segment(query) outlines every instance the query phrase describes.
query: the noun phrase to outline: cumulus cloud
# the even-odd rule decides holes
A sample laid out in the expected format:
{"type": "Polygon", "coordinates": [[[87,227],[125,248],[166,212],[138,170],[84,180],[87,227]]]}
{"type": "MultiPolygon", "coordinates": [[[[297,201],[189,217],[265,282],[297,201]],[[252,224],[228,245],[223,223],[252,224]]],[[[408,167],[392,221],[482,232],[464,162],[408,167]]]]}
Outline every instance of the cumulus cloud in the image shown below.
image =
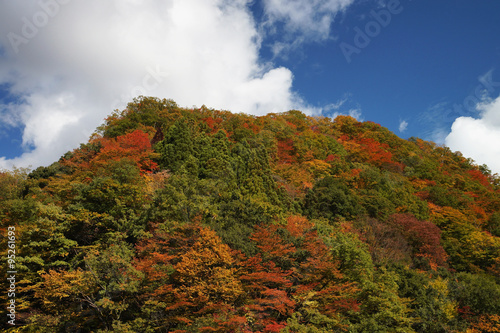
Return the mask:
{"type": "Polygon", "coordinates": [[[465,156],[473,158],[477,164],[486,164],[495,173],[500,173],[500,96],[492,101],[478,104],[477,108],[480,113],[480,118],[464,117],[460,117],[455,120],[452,126],[451,131],[444,141],[451,149],[459,151],[465,156]]]}
{"type": "MultiPolygon", "coordinates": [[[[0,85],[17,101],[0,106],[0,119],[4,126],[17,126],[23,130],[23,145],[27,150],[22,156],[8,160],[0,157],[0,167],[47,165],[85,141],[102,120],[116,108],[122,109],[132,98],[141,95],[172,98],[181,106],[205,105],[216,108],[259,115],[295,109],[314,111],[292,89],[293,73],[288,69],[274,66],[259,59],[261,33],[248,8],[248,0],[119,0],[111,1],[89,0],[41,0],[8,1],[2,0],[0,4],[0,85]]],[[[294,29],[324,35],[335,11],[345,8],[351,1],[331,1],[266,1],[267,10],[272,20],[281,20],[294,29]]]]}
{"type": "Polygon", "coordinates": [[[402,132],[406,131],[408,124],[408,122],[404,120],[400,120],[399,128],[399,132],[404,133],[402,132]]]}
{"type": "Polygon", "coordinates": [[[262,25],[264,34],[272,35],[275,39],[270,47],[274,57],[287,59],[291,51],[299,50],[304,43],[313,42],[320,42],[330,39],[335,39],[331,33],[331,26],[338,14],[344,12],[346,8],[354,2],[354,0],[262,0],[264,15],[265,19],[262,25]]]}

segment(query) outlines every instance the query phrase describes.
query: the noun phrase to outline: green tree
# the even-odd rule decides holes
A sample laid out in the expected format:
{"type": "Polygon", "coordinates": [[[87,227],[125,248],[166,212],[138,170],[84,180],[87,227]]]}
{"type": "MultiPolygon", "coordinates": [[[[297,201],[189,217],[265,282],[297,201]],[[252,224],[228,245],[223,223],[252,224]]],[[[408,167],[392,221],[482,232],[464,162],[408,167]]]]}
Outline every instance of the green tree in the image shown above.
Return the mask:
{"type": "Polygon", "coordinates": [[[188,158],[194,154],[193,135],[185,119],[179,119],[175,124],[168,128],[163,141],[159,142],[156,146],[156,151],[160,153],[160,165],[164,168],[168,169],[174,172],[178,171],[183,164],[188,160],[188,158]]]}
{"type": "Polygon", "coordinates": [[[306,195],[304,203],[304,209],[310,218],[318,218],[323,217],[331,220],[338,217],[352,218],[363,212],[363,209],[359,203],[359,199],[348,187],[341,179],[335,178],[330,176],[324,178],[317,182],[312,190],[306,195]]]}

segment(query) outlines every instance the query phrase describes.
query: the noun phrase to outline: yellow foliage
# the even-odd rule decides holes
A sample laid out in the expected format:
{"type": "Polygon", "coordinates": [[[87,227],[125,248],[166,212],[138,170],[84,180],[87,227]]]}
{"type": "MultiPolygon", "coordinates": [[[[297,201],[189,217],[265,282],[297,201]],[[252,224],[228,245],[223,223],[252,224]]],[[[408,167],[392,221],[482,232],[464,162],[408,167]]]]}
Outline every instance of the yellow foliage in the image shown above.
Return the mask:
{"type": "Polygon", "coordinates": [[[97,286],[88,272],[85,272],[80,269],[72,271],[61,271],[49,270],[48,273],[42,272],[43,282],[31,288],[35,290],[35,298],[41,299],[44,305],[50,310],[56,310],[64,307],[64,303],[61,301],[68,300],[73,301],[76,299],[84,298],[93,293],[97,290],[97,286]]]}
{"type": "Polygon", "coordinates": [[[444,279],[440,277],[437,278],[430,281],[428,287],[432,287],[436,291],[438,292],[437,298],[440,298],[441,309],[445,319],[448,321],[450,321],[457,316],[457,310],[458,304],[456,301],[452,301],[448,298],[449,294],[448,284],[449,284],[448,279],[444,279]]]}
{"type": "Polygon", "coordinates": [[[231,255],[229,246],[223,244],[215,232],[209,229],[203,228],[200,231],[200,236],[190,250],[182,255],[180,262],[174,265],[177,281],[182,284],[177,290],[189,299],[204,302],[211,304],[220,301],[228,302],[232,301],[243,293],[241,282],[235,277],[236,269],[231,267],[233,264],[233,259],[231,255]]]}
{"type": "Polygon", "coordinates": [[[428,204],[430,211],[431,216],[434,221],[441,222],[445,220],[449,220],[455,222],[466,222],[467,218],[462,212],[454,208],[446,206],[442,207],[429,202],[428,204]]]}
{"type": "Polygon", "coordinates": [[[145,180],[146,184],[146,188],[145,190],[148,195],[152,195],[157,191],[163,189],[165,186],[165,181],[170,177],[170,173],[166,170],[162,170],[161,172],[153,173],[146,173],[142,176],[145,180]]]}
{"type": "Polygon", "coordinates": [[[317,177],[326,174],[331,166],[329,166],[331,165],[323,160],[316,159],[313,159],[302,164],[306,167],[317,177]]]}

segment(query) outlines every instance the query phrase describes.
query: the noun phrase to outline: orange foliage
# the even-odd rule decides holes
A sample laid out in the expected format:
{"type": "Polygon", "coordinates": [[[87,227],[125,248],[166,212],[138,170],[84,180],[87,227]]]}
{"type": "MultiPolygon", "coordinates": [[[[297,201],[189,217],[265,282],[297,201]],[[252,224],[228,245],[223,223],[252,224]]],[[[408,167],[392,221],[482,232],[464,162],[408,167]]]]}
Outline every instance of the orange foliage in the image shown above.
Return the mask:
{"type": "Polygon", "coordinates": [[[96,170],[107,165],[112,161],[118,161],[122,159],[127,159],[132,161],[139,167],[142,172],[150,172],[158,169],[158,165],[151,160],[154,155],[148,135],[140,130],[136,130],[132,132],[115,138],[97,138],[90,142],[90,146],[75,150],[72,157],[63,160],[62,164],[72,167],[77,170],[96,170]]]}
{"type": "Polygon", "coordinates": [[[331,162],[339,159],[339,157],[331,154],[330,154],[326,157],[325,162],[331,162]]]}
{"type": "MultiPolygon", "coordinates": [[[[339,268],[339,263],[333,258],[330,250],[320,237],[315,229],[313,224],[304,217],[300,216],[292,216],[287,219],[286,225],[257,226],[252,238],[262,252],[256,257],[248,259],[244,266],[251,267],[251,273],[241,279],[251,279],[259,283],[252,285],[252,290],[257,290],[267,283],[271,286],[282,291],[266,291],[266,296],[272,294],[280,299],[279,304],[273,303],[274,310],[280,313],[293,306],[293,301],[289,300],[290,295],[294,295],[296,299],[305,299],[314,295],[313,299],[318,302],[319,308],[323,313],[332,315],[340,312],[358,310],[358,304],[353,295],[358,290],[354,284],[344,281],[344,277],[339,268]],[[277,266],[289,268],[287,271],[277,266]],[[302,254],[297,257],[298,252],[302,254]]],[[[266,308],[260,304],[260,309],[266,308]]]]}
{"type": "Polygon", "coordinates": [[[223,120],[222,118],[215,118],[215,119],[210,116],[209,117],[202,119],[208,126],[212,131],[210,132],[212,133],[216,133],[220,128],[221,130],[221,124],[223,120]]]}
{"type": "Polygon", "coordinates": [[[483,333],[481,332],[495,333],[500,332],[500,315],[496,314],[485,314],[476,319],[466,332],[467,333],[483,333]]]}
{"type": "Polygon", "coordinates": [[[158,168],[157,164],[150,159],[152,152],[151,144],[147,134],[139,130],[135,130],[134,132],[111,139],[105,138],[101,141],[103,146],[100,151],[95,161],[97,165],[104,163],[109,163],[110,159],[116,161],[125,158],[129,159],[135,162],[139,168],[143,171],[149,172],[157,169],[158,168]]]}
{"type": "Polygon", "coordinates": [[[305,234],[306,230],[311,229],[313,226],[311,222],[305,217],[301,216],[290,216],[287,220],[287,229],[293,237],[299,237],[305,234]]]}
{"type": "Polygon", "coordinates": [[[233,266],[234,260],[228,246],[222,243],[214,231],[194,224],[177,228],[175,232],[168,233],[159,231],[155,232],[152,238],[137,246],[140,256],[135,265],[136,269],[146,274],[147,287],[140,296],[146,300],[160,301],[165,303],[165,320],[181,323],[190,323],[192,314],[196,312],[199,314],[217,312],[231,303],[243,293],[242,285],[235,275],[236,270],[233,266]]]}
{"type": "Polygon", "coordinates": [[[251,122],[245,122],[242,126],[245,128],[252,130],[253,133],[256,134],[260,132],[261,128],[255,124],[251,122]]]}
{"type": "Polygon", "coordinates": [[[471,177],[473,179],[477,181],[487,188],[490,188],[491,186],[491,185],[488,179],[481,171],[477,169],[472,169],[474,170],[468,170],[467,172],[471,177]]]}
{"type": "Polygon", "coordinates": [[[284,140],[278,141],[278,155],[279,163],[288,164],[297,162],[296,161],[297,156],[294,150],[294,144],[292,139],[288,139],[284,140]]]}

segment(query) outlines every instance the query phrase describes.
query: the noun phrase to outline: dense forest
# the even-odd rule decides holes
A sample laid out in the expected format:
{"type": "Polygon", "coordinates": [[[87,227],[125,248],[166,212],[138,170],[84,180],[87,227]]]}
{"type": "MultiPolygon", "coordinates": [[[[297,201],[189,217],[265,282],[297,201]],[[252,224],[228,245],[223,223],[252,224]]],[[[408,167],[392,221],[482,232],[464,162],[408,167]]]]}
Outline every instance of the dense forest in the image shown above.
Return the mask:
{"type": "Polygon", "coordinates": [[[297,110],[257,117],[206,108],[190,109],[179,107],[174,101],[141,96],[107,118],[87,142],[49,166],[30,170],[19,169],[0,172],[0,201],[2,276],[15,269],[15,321],[9,323],[10,280],[2,278],[2,330],[8,332],[281,332],[285,333],[356,332],[437,332],[500,332],[500,176],[447,148],[414,137],[405,141],[378,124],[358,121],[350,116],[310,117],[297,110]],[[15,241],[15,255],[7,249],[15,241]]]}

